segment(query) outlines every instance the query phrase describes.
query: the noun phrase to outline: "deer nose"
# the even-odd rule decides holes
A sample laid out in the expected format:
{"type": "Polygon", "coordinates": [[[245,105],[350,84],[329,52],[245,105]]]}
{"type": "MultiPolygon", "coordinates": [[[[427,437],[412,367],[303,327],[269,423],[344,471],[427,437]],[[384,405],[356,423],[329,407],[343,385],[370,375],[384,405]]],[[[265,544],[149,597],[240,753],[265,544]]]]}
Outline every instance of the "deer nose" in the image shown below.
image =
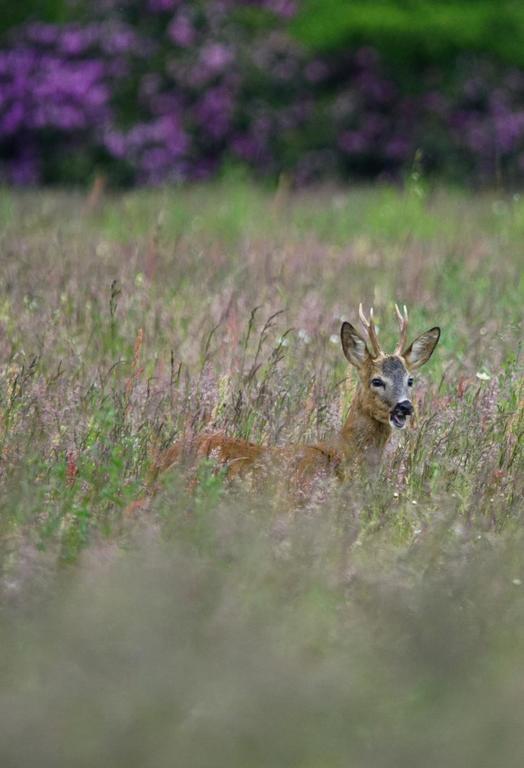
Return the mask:
{"type": "Polygon", "coordinates": [[[405,400],[400,402],[396,405],[394,410],[398,412],[404,416],[408,416],[412,415],[413,411],[413,405],[409,400],[405,400]]]}

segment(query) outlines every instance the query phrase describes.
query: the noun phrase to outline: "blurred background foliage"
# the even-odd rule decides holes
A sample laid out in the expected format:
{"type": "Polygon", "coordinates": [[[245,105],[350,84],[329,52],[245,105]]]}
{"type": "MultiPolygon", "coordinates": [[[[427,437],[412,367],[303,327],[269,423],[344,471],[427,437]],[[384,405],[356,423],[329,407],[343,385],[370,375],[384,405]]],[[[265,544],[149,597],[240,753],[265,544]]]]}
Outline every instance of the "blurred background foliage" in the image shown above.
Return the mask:
{"type": "Polygon", "coordinates": [[[431,65],[445,68],[452,64],[453,58],[466,52],[490,56],[508,64],[524,66],[524,6],[514,0],[504,0],[494,3],[489,0],[363,0],[348,3],[343,0],[304,0],[293,26],[294,35],[314,50],[336,52],[351,46],[372,45],[387,57],[390,64],[398,66],[431,65]]]}
{"type": "Polygon", "coordinates": [[[524,174],[524,7],[514,0],[433,0],[423,1],[267,0],[97,0],[27,0],[4,8],[0,17],[0,166],[3,182],[24,185],[38,183],[87,183],[102,173],[114,185],[170,183],[213,176],[226,166],[245,164],[257,174],[274,177],[284,172],[297,185],[329,178],[402,179],[417,164],[419,170],[460,183],[519,185],[524,174]]]}

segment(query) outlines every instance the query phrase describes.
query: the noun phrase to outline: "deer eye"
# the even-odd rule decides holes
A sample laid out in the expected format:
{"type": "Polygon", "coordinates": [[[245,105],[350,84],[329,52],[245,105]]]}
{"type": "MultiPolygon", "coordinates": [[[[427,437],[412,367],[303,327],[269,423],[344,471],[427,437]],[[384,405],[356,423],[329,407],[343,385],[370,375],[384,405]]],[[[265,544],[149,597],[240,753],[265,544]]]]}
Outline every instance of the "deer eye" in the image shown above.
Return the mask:
{"type": "Polygon", "coordinates": [[[374,387],[381,387],[385,388],[385,383],[382,379],[378,378],[375,378],[371,380],[371,385],[374,387]]]}
{"type": "Polygon", "coordinates": [[[409,387],[412,387],[414,382],[413,378],[411,377],[409,378],[407,383],[409,387]]]}

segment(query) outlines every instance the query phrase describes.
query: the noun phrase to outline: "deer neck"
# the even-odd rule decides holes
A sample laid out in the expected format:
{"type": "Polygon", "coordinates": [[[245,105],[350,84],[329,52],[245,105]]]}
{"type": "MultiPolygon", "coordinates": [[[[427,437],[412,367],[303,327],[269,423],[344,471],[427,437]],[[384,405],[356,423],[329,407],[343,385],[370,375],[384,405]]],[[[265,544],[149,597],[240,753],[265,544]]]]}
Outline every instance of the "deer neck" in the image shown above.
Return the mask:
{"type": "Polygon", "coordinates": [[[355,463],[375,469],[379,465],[387,442],[392,432],[390,425],[379,421],[372,416],[370,405],[366,400],[365,394],[359,385],[353,400],[346,420],[340,434],[341,447],[348,462],[355,463]]]}

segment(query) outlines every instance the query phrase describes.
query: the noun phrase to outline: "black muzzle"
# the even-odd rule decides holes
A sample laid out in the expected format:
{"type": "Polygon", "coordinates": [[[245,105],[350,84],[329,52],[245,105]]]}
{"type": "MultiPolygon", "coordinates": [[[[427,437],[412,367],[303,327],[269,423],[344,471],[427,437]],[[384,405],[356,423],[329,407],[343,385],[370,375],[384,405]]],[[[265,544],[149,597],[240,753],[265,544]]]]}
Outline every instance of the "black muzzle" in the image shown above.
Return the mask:
{"type": "Polygon", "coordinates": [[[405,400],[398,403],[391,412],[390,417],[390,423],[397,428],[402,429],[405,425],[407,417],[413,415],[413,405],[409,400],[405,400]]]}

